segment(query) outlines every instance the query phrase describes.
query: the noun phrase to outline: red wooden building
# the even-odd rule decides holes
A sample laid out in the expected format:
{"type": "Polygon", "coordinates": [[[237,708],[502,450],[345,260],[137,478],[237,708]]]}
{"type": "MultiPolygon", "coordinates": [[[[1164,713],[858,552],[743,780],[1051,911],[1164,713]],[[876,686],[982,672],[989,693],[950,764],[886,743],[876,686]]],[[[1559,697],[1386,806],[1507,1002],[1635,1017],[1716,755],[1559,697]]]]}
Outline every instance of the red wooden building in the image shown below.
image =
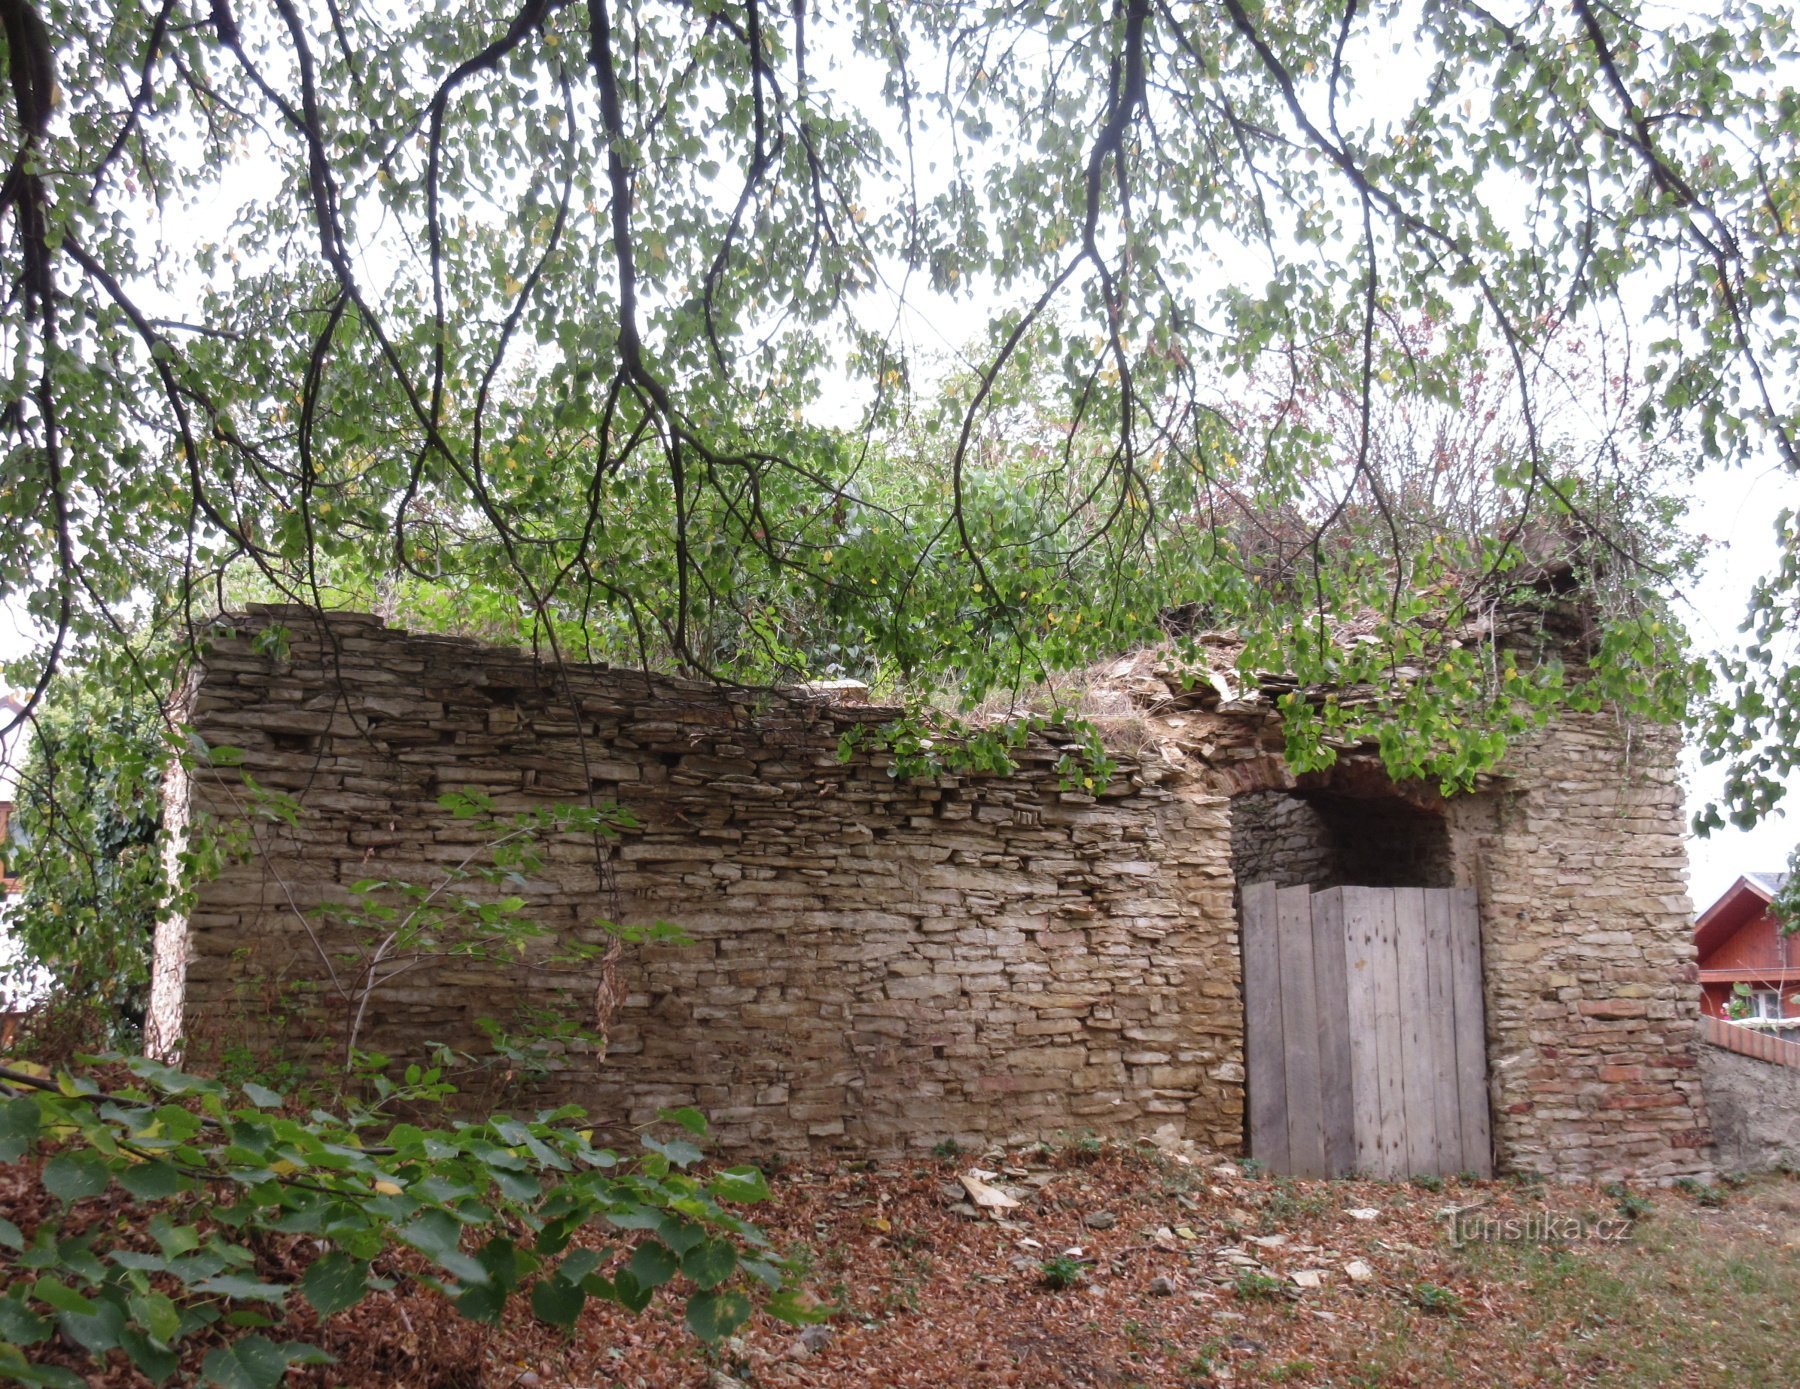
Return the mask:
{"type": "Polygon", "coordinates": [[[1697,919],[1695,934],[1703,1013],[1727,1017],[1738,983],[1748,988],[1746,1016],[1769,1018],[1800,1017],[1800,937],[1783,933],[1770,905],[1787,876],[1779,873],[1746,873],[1697,919]]]}

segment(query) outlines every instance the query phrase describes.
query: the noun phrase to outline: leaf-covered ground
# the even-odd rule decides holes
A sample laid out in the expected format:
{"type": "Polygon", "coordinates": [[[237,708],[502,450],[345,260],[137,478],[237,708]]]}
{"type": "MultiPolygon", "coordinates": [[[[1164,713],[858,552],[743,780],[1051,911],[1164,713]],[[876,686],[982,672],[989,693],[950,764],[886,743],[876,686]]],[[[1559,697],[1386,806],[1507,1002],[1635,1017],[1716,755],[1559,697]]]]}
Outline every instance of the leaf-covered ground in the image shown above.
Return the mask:
{"type": "MultiPolygon", "coordinates": [[[[1458,1181],[1433,1185],[1269,1180],[1236,1166],[1078,1143],[1060,1148],[780,1169],[759,1223],[806,1262],[811,1294],[838,1311],[808,1332],[761,1317],[717,1350],[703,1349],[681,1325],[678,1302],[659,1303],[639,1318],[593,1303],[568,1338],[520,1313],[499,1330],[473,1326],[421,1288],[376,1295],[323,1326],[295,1327],[339,1358],[330,1370],[295,1371],[294,1382],[364,1386],[680,1386],[1093,1386],[1247,1384],[1334,1386],[1627,1384],[1737,1385],[1788,1382],[1800,1374],[1790,1310],[1800,1304],[1800,1183],[1771,1177],[1712,1193],[1458,1181]],[[1452,1243],[1450,1209],[1468,1234],[1486,1227],[1503,1238],[1452,1243]],[[1013,1198],[1017,1206],[983,1210],[969,1200],[966,1173],[984,1199],[1013,1198]]],[[[40,1196],[28,1181],[8,1180],[0,1195],[25,1222],[40,1196]]],[[[93,1384],[142,1384],[121,1364],[93,1384]]]]}
{"type": "Polygon", "coordinates": [[[843,1307],[826,1338],[760,1324],[713,1356],[682,1340],[669,1312],[635,1323],[608,1313],[582,1325],[577,1345],[519,1365],[545,1385],[690,1386],[731,1377],[755,1386],[1151,1386],[1217,1383],[1331,1386],[1780,1383],[1800,1375],[1800,1338],[1792,1334],[1791,1309],[1800,1304],[1800,1185],[1776,1177],[1710,1194],[1449,1180],[1436,1190],[1407,1183],[1266,1181],[1230,1165],[1075,1146],[1052,1154],[1026,1152],[785,1173],[763,1222],[779,1240],[810,1252],[816,1294],[843,1307]],[[974,1166],[1023,1199],[1018,1208],[979,1215],[951,1189],[974,1166]],[[1519,1239],[1451,1243],[1450,1208],[1470,1235],[1516,1221],[1519,1239]],[[1047,1286],[1045,1263],[1067,1277],[1074,1262],[1078,1281],[1061,1291],[1047,1286]],[[1546,1215],[1559,1236],[1580,1222],[1587,1238],[1543,1240],[1546,1215]]]}

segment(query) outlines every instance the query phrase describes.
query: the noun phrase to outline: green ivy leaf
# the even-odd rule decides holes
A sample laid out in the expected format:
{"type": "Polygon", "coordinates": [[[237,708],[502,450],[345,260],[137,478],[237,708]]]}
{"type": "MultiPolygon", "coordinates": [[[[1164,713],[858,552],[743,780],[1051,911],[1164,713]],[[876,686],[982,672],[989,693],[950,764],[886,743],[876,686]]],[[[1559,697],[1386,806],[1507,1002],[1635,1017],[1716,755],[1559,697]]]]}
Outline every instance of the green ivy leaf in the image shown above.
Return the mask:
{"type": "Polygon", "coordinates": [[[480,1283],[465,1288],[455,1297],[455,1306],[460,1314],[470,1320],[490,1325],[502,1324],[510,1293],[490,1283],[480,1283]]]}
{"type": "Polygon", "coordinates": [[[313,1366],[323,1366],[337,1363],[336,1357],[322,1348],[308,1343],[290,1341],[281,1344],[281,1350],[290,1365],[313,1366]]]}
{"type": "Polygon", "coordinates": [[[684,1107],[659,1109],[656,1116],[659,1120],[678,1124],[692,1134],[702,1137],[707,1133],[708,1125],[704,1115],[694,1107],[684,1107]]]}
{"type": "Polygon", "coordinates": [[[776,1293],[765,1302],[763,1310],[779,1320],[795,1325],[808,1325],[820,1323],[828,1319],[830,1312],[816,1305],[802,1304],[797,1290],[787,1289],[776,1293]]]}
{"type": "Polygon", "coordinates": [[[122,1268],[140,1272],[168,1272],[171,1268],[171,1260],[158,1255],[146,1254],[138,1251],[113,1249],[109,1251],[107,1256],[110,1261],[122,1268]]]}
{"type": "Polygon", "coordinates": [[[517,1288],[538,1266],[539,1260],[508,1237],[496,1236],[488,1241],[478,1253],[477,1259],[497,1289],[506,1294],[517,1288]]]}
{"type": "Polygon", "coordinates": [[[59,1280],[47,1277],[37,1279],[31,1289],[36,1298],[59,1312],[90,1316],[96,1313],[96,1303],[59,1280]]]}
{"type": "Polygon", "coordinates": [[[586,1294],[580,1286],[558,1275],[539,1280],[533,1287],[530,1296],[530,1304],[534,1315],[546,1323],[565,1328],[572,1327],[579,1316],[586,1299],[586,1294]]]}
{"type": "Polygon", "coordinates": [[[171,1298],[161,1292],[151,1291],[129,1297],[127,1306],[133,1320],[157,1342],[164,1346],[172,1345],[179,1336],[181,1325],[180,1312],[171,1298]]]}
{"type": "Polygon", "coordinates": [[[50,1322],[29,1309],[21,1294],[0,1296],[0,1341],[26,1346],[38,1343],[50,1335],[50,1322]]]}
{"type": "Polygon", "coordinates": [[[621,1210],[608,1212],[606,1217],[609,1222],[618,1228],[630,1230],[658,1230],[665,1218],[663,1212],[650,1207],[640,1206],[632,1206],[621,1210]]]}
{"type": "Polygon", "coordinates": [[[283,1303],[289,1291],[288,1285],[264,1282],[251,1277],[234,1274],[221,1274],[199,1281],[194,1291],[237,1299],[259,1300],[277,1304],[283,1303]]]}
{"type": "Polygon", "coordinates": [[[642,1141],[645,1147],[663,1156],[676,1167],[685,1168],[703,1159],[704,1153],[695,1145],[683,1139],[675,1139],[665,1143],[645,1135],[642,1141]]]}
{"type": "Polygon", "coordinates": [[[637,1246],[626,1265],[627,1269],[640,1287],[651,1289],[661,1286],[674,1276],[678,1266],[676,1257],[666,1246],[655,1240],[647,1240],[637,1246]]]}
{"type": "Polygon", "coordinates": [[[166,1257],[173,1258],[197,1250],[201,1241],[196,1227],[190,1224],[176,1224],[165,1215],[159,1214],[152,1217],[149,1223],[149,1231],[166,1257]]]}
{"type": "Polygon", "coordinates": [[[172,1095],[190,1094],[215,1095],[223,1093],[225,1087],[217,1080],[184,1072],[175,1067],[148,1057],[134,1056],[125,1058],[125,1063],[135,1076],[172,1095]]]}
{"type": "Polygon", "coordinates": [[[583,1281],[583,1287],[593,1295],[609,1296],[621,1306],[634,1313],[641,1313],[654,1298],[655,1287],[642,1285],[629,1268],[619,1269],[608,1285],[606,1280],[591,1276],[583,1281]]]}
{"type": "Polygon", "coordinates": [[[184,1189],[185,1181],[179,1171],[165,1162],[153,1160],[147,1162],[126,1164],[115,1173],[120,1184],[132,1195],[141,1200],[163,1199],[177,1195],[184,1189]]]}
{"type": "Polygon", "coordinates": [[[66,1309],[58,1311],[57,1322],[64,1336],[97,1357],[118,1346],[126,1324],[124,1310],[111,1300],[96,1300],[91,1305],[93,1310],[89,1313],[66,1309]]]}
{"type": "Polygon", "coordinates": [[[584,1248],[578,1248],[569,1252],[562,1260],[556,1271],[556,1275],[570,1282],[578,1283],[601,1265],[608,1251],[600,1251],[584,1248]]]}
{"type": "Polygon", "coordinates": [[[165,1345],[157,1343],[163,1339],[128,1326],[120,1333],[120,1346],[136,1367],[154,1384],[161,1384],[173,1376],[179,1367],[179,1356],[165,1345]]]}
{"type": "Polygon", "coordinates": [[[43,1389],[87,1389],[86,1380],[64,1367],[39,1365],[27,1361],[22,1352],[15,1346],[0,1342],[0,1375],[27,1386],[37,1386],[43,1389]]]}
{"type": "Polygon", "coordinates": [[[277,1092],[254,1082],[246,1081],[240,1087],[246,1097],[259,1109],[267,1109],[280,1108],[284,1102],[284,1097],[277,1092]]]}
{"type": "Polygon", "coordinates": [[[430,1257],[441,1260],[442,1256],[458,1249],[463,1229],[463,1225],[447,1212],[440,1209],[427,1210],[398,1232],[399,1238],[430,1257]]]}
{"type": "Polygon", "coordinates": [[[716,1172],[707,1187],[715,1199],[743,1204],[752,1204],[769,1199],[770,1193],[766,1178],[755,1166],[739,1165],[716,1172]]]}
{"type": "Polygon", "coordinates": [[[705,1231],[696,1223],[672,1212],[665,1215],[658,1224],[656,1232],[661,1241],[671,1249],[678,1257],[684,1255],[705,1238],[705,1231]]]}
{"type": "Polygon", "coordinates": [[[209,1351],[203,1362],[202,1372],[208,1382],[222,1389],[273,1389],[284,1377],[290,1362],[286,1349],[259,1335],[252,1334],[209,1351]]]}
{"type": "Polygon", "coordinates": [[[0,1104],[0,1164],[8,1164],[16,1161],[28,1152],[37,1139],[40,1127],[40,1109],[36,1100],[26,1095],[0,1104]]]}

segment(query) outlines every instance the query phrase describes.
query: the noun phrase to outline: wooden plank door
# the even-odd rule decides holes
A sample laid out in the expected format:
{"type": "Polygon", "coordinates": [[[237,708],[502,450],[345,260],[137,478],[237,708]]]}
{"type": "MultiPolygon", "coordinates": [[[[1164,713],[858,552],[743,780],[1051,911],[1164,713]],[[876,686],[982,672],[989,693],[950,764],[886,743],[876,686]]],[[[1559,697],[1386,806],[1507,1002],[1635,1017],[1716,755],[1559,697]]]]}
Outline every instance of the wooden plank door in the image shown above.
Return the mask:
{"type": "Polygon", "coordinates": [[[1403,983],[1400,965],[1401,928],[1394,889],[1355,887],[1342,889],[1346,899],[1346,1013],[1353,1021],[1350,1045],[1357,1161],[1355,1170],[1374,1176],[1404,1175],[1411,1169],[1406,1100],[1407,1047],[1403,1035],[1403,983]]]}
{"type": "Polygon", "coordinates": [[[1309,1177],[1363,1173],[1383,1177],[1492,1171],[1478,914],[1472,890],[1346,887],[1317,892],[1262,883],[1241,889],[1250,1153],[1276,1172],[1309,1177]]]}
{"type": "Polygon", "coordinates": [[[1352,1073],[1351,1022],[1348,1010],[1342,1004],[1347,995],[1344,907],[1342,890],[1334,889],[1312,895],[1311,908],[1316,996],[1318,1000],[1318,1043],[1321,1065],[1323,1145],[1326,1175],[1340,1175],[1356,1170],[1357,1162],[1352,1073]]]}

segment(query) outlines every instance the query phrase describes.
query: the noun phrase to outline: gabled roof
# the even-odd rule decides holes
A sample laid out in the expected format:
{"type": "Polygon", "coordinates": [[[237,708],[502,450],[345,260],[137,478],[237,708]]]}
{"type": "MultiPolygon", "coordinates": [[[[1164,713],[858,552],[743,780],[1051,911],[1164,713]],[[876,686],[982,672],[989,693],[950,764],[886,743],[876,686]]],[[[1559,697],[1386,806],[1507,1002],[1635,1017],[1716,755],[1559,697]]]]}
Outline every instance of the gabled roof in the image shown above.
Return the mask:
{"type": "Polygon", "coordinates": [[[1782,872],[1751,872],[1743,875],[1697,918],[1695,929],[1696,950],[1703,957],[1724,942],[1737,930],[1764,910],[1786,882],[1788,875],[1782,872]]]}

